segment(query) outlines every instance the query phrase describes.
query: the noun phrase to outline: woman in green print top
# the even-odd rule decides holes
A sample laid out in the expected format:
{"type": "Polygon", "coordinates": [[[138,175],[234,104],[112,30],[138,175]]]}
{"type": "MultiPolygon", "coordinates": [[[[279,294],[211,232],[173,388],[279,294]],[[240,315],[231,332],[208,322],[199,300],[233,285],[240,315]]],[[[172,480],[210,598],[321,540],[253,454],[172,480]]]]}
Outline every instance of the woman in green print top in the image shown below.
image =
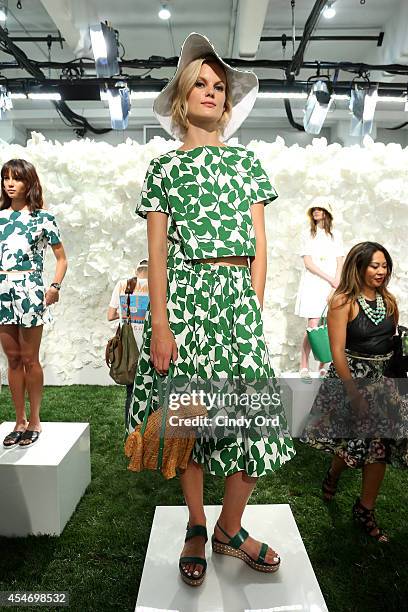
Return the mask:
{"type": "Polygon", "coordinates": [[[67,263],[57,224],[53,215],[43,208],[42,189],[36,170],[32,164],[22,159],[13,159],[3,165],[1,173],[0,234],[0,342],[8,361],[8,381],[16,412],[16,424],[14,430],[2,441],[5,447],[19,446],[24,447],[37,441],[41,432],[40,411],[43,383],[43,375],[39,355],[43,326],[51,320],[48,306],[58,301],[60,285],[67,269],[67,263]],[[57,263],[54,278],[49,288],[45,289],[42,277],[44,255],[47,244],[51,244],[57,263]],[[30,416],[27,422],[25,406],[25,394],[27,390],[30,404],[30,416]]]}
{"type": "Polygon", "coordinates": [[[244,424],[233,435],[217,420],[220,415],[218,409],[208,408],[211,425],[198,436],[187,469],[180,474],[180,481],[189,511],[187,534],[179,565],[182,580],[193,586],[201,584],[205,574],[206,519],[203,507],[203,471],[226,477],[223,507],[212,538],[213,551],[239,557],[256,570],[272,573],[279,568],[280,558],[275,550],[251,537],[241,526],[242,514],[259,476],[272,473],[296,454],[287,427],[264,338],[261,313],[266,275],[266,243],[263,206],[277,197],[258,160],[244,146],[228,146],[222,142],[238,128],[253,106],[258,88],[257,78],[253,73],[232,69],[218,57],[210,42],[200,34],[191,34],[185,41],[175,76],[155,101],[154,110],[163,127],[183,140],[183,146],[152,160],[147,172],[137,213],[147,219],[150,303],[145,323],[143,344],[136,374],[127,432],[132,433],[143,418],[152,384],[155,408],[158,404],[154,368],[159,375],[167,374],[170,364],[177,375],[214,382],[231,378],[249,381],[269,381],[270,405],[260,413],[270,418],[267,425],[244,424]]]}

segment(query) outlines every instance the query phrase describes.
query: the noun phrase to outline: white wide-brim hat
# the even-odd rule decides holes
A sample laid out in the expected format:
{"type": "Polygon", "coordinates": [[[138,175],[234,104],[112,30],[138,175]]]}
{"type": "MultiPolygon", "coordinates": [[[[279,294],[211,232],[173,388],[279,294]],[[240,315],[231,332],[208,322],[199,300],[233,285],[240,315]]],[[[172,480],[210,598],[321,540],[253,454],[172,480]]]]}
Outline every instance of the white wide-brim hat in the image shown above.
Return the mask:
{"type": "Polygon", "coordinates": [[[327,212],[333,217],[333,211],[332,206],[330,203],[330,196],[318,196],[308,205],[305,211],[308,216],[312,218],[312,212],[311,212],[313,208],[319,208],[323,209],[327,212]]]}
{"type": "Polygon", "coordinates": [[[229,90],[232,102],[232,109],[228,123],[224,126],[224,133],[219,135],[222,141],[227,140],[240,127],[251,111],[255,103],[259,87],[258,79],[254,72],[233,68],[223,61],[208,38],[198,33],[193,32],[189,34],[183,43],[176,71],[173,77],[154,101],[153,111],[164,130],[174,137],[179,136],[173,128],[171,113],[172,103],[177,87],[177,79],[186,66],[193,60],[210,55],[214,56],[223,67],[225,71],[229,90]]]}

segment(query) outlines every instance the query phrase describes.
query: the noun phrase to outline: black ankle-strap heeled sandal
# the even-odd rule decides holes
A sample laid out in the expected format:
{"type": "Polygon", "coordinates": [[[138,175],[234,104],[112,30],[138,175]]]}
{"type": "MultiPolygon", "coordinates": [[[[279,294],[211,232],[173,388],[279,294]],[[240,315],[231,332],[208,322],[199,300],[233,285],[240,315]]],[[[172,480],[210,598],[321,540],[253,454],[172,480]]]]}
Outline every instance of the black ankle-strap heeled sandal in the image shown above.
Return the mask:
{"type": "Polygon", "coordinates": [[[388,543],[389,540],[387,535],[378,525],[376,521],[374,513],[374,509],[370,510],[361,504],[360,498],[357,498],[352,510],[353,516],[354,519],[365,532],[365,533],[379,542],[388,543]],[[378,530],[376,534],[372,532],[378,530]]]}

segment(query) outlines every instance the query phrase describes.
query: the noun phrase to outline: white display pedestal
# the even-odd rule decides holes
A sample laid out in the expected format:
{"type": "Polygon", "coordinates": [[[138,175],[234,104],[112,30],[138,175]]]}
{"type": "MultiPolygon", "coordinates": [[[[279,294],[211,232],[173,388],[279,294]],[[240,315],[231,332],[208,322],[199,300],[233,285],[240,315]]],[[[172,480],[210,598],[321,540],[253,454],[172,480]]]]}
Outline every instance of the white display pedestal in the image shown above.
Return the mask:
{"type": "Polygon", "coordinates": [[[13,430],[15,423],[7,422],[0,425],[0,536],[26,536],[30,534],[39,535],[45,534],[60,535],[91,480],[90,459],[90,439],[88,423],[42,422],[42,432],[38,441],[26,448],[14,447],[4,449],[2,442],[5,436],[13,430]]]}
{"type": "Polygon", "coordinates": [[[307,418],[310,412],[315,398],[322,382],[318,373],[311,372],[312,382],[306,383],[300,379],[299,373],[286,372],[281,375],[279,380],[284,406],[290,432],[292,437],[300,437],[306,424],[307,418]]]}
{"type": "Polygon", "coordinates": [[[328,612],[326,605],[289,505],[248,505],[243,516],[243,526],[256,538],[271,544],[281,554],[281,568],[275,574],[267,574],[255,571],[238,559],[212,553],[210,540],[214,525],[221,510],[221,506],[205,506],[209,539],[206,546],[208,568],[204,583],[199,587],[191,587],[185,584],[179,575],[178,560],[182,549],[188,517],[187,508],[178,506],[158,506],[155,512],[135,612],[240,612],[249,611],[254,612],[296,610],[307,612],[328,612]]]}

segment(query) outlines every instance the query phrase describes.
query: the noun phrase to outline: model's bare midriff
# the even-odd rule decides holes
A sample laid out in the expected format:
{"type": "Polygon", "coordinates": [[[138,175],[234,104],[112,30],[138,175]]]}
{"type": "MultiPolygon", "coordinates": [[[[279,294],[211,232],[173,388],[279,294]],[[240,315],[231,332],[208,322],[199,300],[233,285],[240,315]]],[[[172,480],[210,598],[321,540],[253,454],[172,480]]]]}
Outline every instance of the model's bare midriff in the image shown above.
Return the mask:
{"type": "Polygon", "coordinates": [[[208,263],[216,265],[236,265],[248,267],[248,257],[244,256],[231,256],[227,257],[220,257],[216,258],[198,259],[194,260],[194,263],[208,263]]]}

